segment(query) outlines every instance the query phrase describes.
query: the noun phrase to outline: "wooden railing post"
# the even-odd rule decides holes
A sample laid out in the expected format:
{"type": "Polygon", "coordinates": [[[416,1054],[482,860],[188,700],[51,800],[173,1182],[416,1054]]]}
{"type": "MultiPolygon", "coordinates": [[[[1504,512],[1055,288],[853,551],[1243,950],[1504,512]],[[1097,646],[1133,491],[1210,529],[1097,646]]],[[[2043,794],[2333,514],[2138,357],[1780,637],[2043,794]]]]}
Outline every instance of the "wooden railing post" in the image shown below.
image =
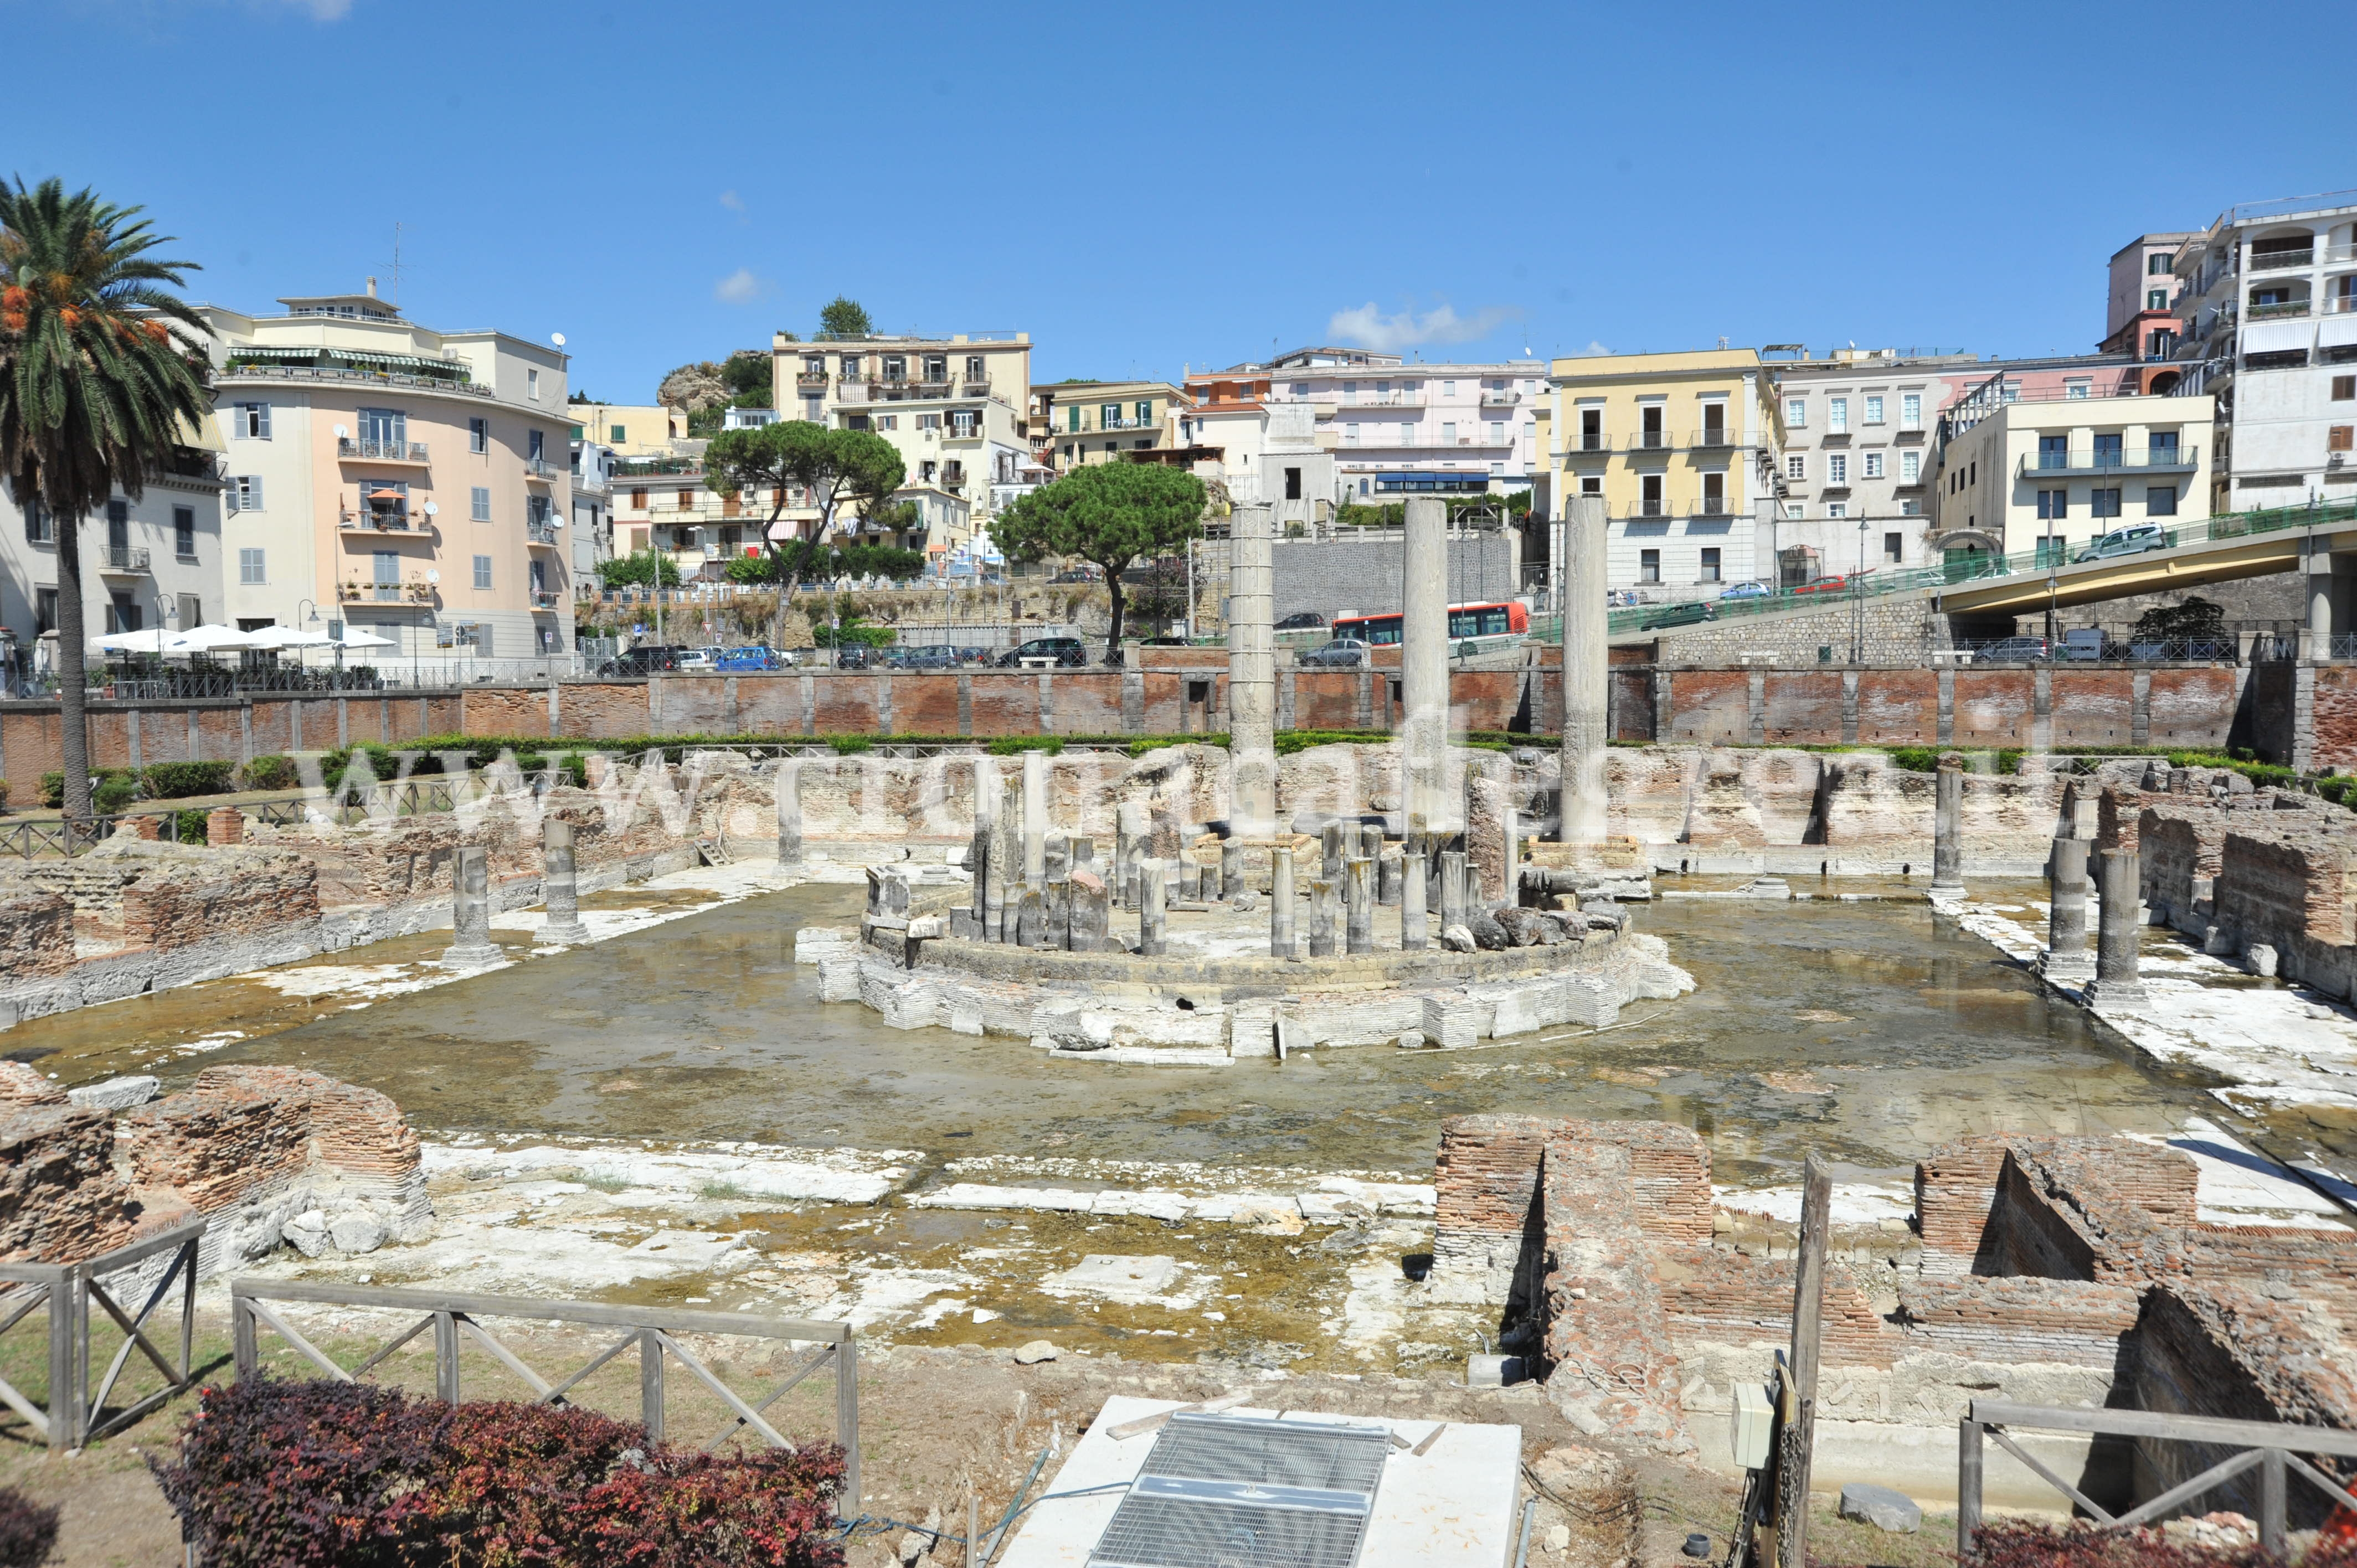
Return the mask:
{"type": "Polygon", "coordinates": [[[434,1315],[436,1385],[436,1397],[452,1406],[461,1402],[459,1348],[456,1314],[447,1310],[437,1310],[434,1315]]]}
{"type": "Polygon", "coordinates": [[[2284,1556],[2287,1524],[2287,1469],[2285,1450],[2269,1448],[2265,1450],[2261,1466],[2259,1532],[2261,1550],[2278,1561],[2284,1556]]]}
{"type": "Polygon", "coordinates": [[[232,1330],[236,1380],[241,1382],[252,1380],[258,1370],[258,1348],[256,1339],[256,1325],[253,1310],[242,1290],[233,1284],[231,1295],[232,1330]]]}
{"type": "Polygon", "coordinates": [[[845,1482],[840,1501],[849,1509],[844,1517],[856,1517],[860,1498],[860,1476],[857,1380],[858,1369],[856,1342],[848,1332],[834,1346],[837,1388],[836,1438],[845,1454],[845,1482]]]}
{"type": "Polygon", "coordinates": [[[664,1437],[664,1363],[660,1331],[645,1328],[640,1332],[640,1344],[642,1419],[651,1443],[661,1444],[664,1437]]]}
{"type": "Polygon", "coordinates": [[[77,1273],[70,1267],[59,1269],[49,1285],[49,1374],[47,1437],[53,1451],[75,1447],[79,1399],[76,1377],[78,1337],[76,1330],[77,1273]]]}
{"type": "Polygon", "coordinates": [[[1959,1455],[1957,1555],[1967,1559],[1973,1548],[1973,1537],[1980,1523],[1983,1489],[1983,1425],[1967,1415],[1959,1422],[1959,1455]]]}

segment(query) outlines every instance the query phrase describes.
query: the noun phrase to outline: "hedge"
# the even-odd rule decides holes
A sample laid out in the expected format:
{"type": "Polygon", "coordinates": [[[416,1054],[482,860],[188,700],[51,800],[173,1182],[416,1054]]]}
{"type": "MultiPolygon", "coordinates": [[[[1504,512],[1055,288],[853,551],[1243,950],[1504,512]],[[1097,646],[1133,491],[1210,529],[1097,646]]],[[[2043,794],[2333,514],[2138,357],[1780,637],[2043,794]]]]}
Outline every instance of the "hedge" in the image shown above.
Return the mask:
{"type": "Polygon", "coordinates": [[[741,1454],[705,1454],[648,1443],[644,1426],[582,1409],[498,1401],[449,1405],[371,1384],[263,1379],[205,1388],[174,1462],[149,1460],[161,1490],[208,1568],[419,1568],[432,1564],[611,1563],[650,1568],[841,1568],[833,1508],[843,1479],[843,1454],[831,1444],[741,1454]]]}

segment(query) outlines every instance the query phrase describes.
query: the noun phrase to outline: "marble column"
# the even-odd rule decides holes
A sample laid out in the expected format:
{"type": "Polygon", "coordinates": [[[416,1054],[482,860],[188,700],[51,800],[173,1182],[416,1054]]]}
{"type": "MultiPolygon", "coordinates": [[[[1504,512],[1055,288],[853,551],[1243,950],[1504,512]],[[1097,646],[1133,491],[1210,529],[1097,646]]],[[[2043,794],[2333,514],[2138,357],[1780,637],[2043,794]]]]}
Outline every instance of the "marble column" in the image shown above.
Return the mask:
{"type": "Polygon", "coordinates": [[[1308,956],[1312,958],[1332,957],[1336,950],[1337,887],[1333,880],[1321,876],[1312,880],[1310,886],[1310,920],[1308,945],[1308,956]]]}
{"type": "Polygon", "coordinates": [[[1265,503],[1235,507],[1231,518],[1230,571],[1227,626],[1231,783],[1230,833],[1234,838],[1265,839],[1275,833],[1277,767],[1274,743],[1276,704],[1273,603],[1272,509],[1265,503]]]}
{"type": "Polygon", "coordinates": [[[1448,610],[1449,582],[1445,502],[1435,497],[1412,497],[1405,501],[1403,563],[1402,739],[1407,828],[1410,832],[1453,833],[1461,830],[1462,805],[1458,791],[1448,787],[1449,688],[1448,610]]]}
{"type": "Polygon", "coordinates": [[[1441,925],[1444,931],[1450,926],[1464,924],[1467,918],[1467,856],[1463,851],[1443,851],[1439,857],[1441,925]]]}
{"type": "Polygon", "coordinates": [[[803,825],[799,787],[800,759],[789,757],[780,759],[775,769],[775,805],[777,837],[777,866],[781,872],[803,863],[803,825]]]}
{"type": "Polygon", "coordinates": [[[462,845],[457,850],[454,864],[454,940],[438,961],[446,968],[475,967],[500,961],[503,954],[490,938],[490,910],[488,850],[479,845],[462,845]]]}
{"type": "Polygon", "coordinates": [[[2140,857],[2136,850],[2109,849],[2100,852],[2099,935],[2094,980],[2083,993],[2087,1003],[2135,1007],[2147,1002],[2137,970],[2143,921],[2140,917],[2140,857]]]}
{"type": "Polygon", "coordinates": [[[1339,881],[1346,854],[1345,832],[1350,830],[1354,839],[1356,833],[1340,822],[1329,822],[1320,832],[1320,878],[1329,881],[1339,881]]]}
{"type": "Polygon", "coordinates": [[[1150,857],[1141,862],[1139,869],[1140,956],[1161,957],[1167,953],[1167,930],[1166,862],[1150,857]]]}
{"type": "Polygon", "coordinates": [[[576,863],[574,823],[553,816],[543,818],[544,898],[547,918],[536,939],[541,944],[571,946],[587,942],[590,935],[578,918],[576,863]]]}
{"type": "Polygon", "coordinates": [[[1603,498],[1581,496],[1564,499],[1565,561],[1562,725],[1560,753],[1559,843],[1594,845],[1604,840],[1607,819],[1607,745],[1609,738],[1609,692],[1606,510],[1603,498]]]}
{"type": "Polygon", "coordinates": [[[2093,964],[2087,940],[2089,843],[2072,835],[2053,840],[2050,863],[2050,906],[2049,944],[2039,963],[2042,973],[2061,983],[2082,984],[2092,976],[2093,964]]]}
{"type": "Polygon", "coordinates": [[[1935,777],[1935,837],[1932,880],[1930,891],[1935,898],[1962,898],[1966,891],[1962,880],[1964,772],[1961,758],[1952,755],[1940,757],[1935,777]]]}
{"type": "Polygon", "coordinates": [[[1022,778],[1022,872],[1027,883],[1037,885],[1044,882],[1046,875],[1046,840],[1049,821],[1047,760],[1045,754],[1035,750],[1024,753],[1022,778]]]}
{"type": "Polygon", "coordinates": [[[1290,844],[1280,844],[1272,848],[1271,956],[1282,959],[1297,958],[1294,853],[1290,844]]]}
{"type": "Polygon", "coordinates": [[[1354,856],[1346,861],[1343,883],[1346,951],[1353,955],[1373,951],[1373,862],[1363,856],[1354,856]]]}
{"type": "Polygon", "coordinates": [[[1424,950],[1428,944],[1428,915],[1426,886],[1428,861],[1422,841],[1412,833],[1405,844],[1401,865],[1401,948],[1405,952],[1424,950]]]}

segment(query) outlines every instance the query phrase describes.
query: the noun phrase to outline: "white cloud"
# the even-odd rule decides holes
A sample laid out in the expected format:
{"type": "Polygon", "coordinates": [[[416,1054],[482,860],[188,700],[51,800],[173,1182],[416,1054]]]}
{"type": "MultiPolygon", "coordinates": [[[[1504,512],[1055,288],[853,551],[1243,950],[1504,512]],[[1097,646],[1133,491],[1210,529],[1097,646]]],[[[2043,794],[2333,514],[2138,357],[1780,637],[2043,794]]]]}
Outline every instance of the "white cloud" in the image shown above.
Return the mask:
{"type": "Polygon", "coordinates": [[[714,288],[714,298],[723,303],[737,305],[749,304],[761,294],[764,285],[749,269],[740,268],[716,283],[714,288]]]}
{"type": "Polygon", "coordinates": [[[307,12],[317,21],[323,23],[340,21],[349,16],[353,0],[283,0],[292,8],[307,12]]]}
{"type": "Polygon", "coordinates": [[[1598,340],[1591,339],[1587,346],[1574,357],[1599,357],[1610,355],[1612,351],[1598,340]]]}
{"type": "Polygon", "coordinates": [[[719,204],[726,209],[741,214],[746,210],[745,204],[734,188],[722,191],[718,198],[719,204]]]}
{"type": "Polygon", "coordinates": [[[1329,318],[1328,332],[1335,339],[1382,351],[1391,351],[1429,344],[1455,344],[1484,338],[1521,312],[1511,307],[1494,306],[1460,317],[1447,303],[1419,316],[1411,310],[1385,317],[1372,301],[1361,306],[1337,312],[1329,318]]]}

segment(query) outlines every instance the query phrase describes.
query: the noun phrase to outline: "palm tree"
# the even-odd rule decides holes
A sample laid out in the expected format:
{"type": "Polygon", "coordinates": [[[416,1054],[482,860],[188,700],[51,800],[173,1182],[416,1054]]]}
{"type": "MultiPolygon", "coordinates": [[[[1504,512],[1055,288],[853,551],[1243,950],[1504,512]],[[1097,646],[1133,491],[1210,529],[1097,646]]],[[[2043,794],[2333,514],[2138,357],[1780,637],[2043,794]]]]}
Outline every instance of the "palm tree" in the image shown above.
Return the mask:
{"type": "Polygon", "coordinates": [[[0,469],[19,506],[40,505],[55,521],[65,816],[72,823],[91,815],[84,709],[84,620],[78,531],[83,519],[118,490],[135,501],[145,478],[210,409],[203,322],[171,289],[195,263],[157,259],[150,253],[171,240],[151,232],[138,208],[114,206],[87,188],[70,196],[55,177],[28,188],[19,177],[13,189],[0,178],[0,469]]]}

